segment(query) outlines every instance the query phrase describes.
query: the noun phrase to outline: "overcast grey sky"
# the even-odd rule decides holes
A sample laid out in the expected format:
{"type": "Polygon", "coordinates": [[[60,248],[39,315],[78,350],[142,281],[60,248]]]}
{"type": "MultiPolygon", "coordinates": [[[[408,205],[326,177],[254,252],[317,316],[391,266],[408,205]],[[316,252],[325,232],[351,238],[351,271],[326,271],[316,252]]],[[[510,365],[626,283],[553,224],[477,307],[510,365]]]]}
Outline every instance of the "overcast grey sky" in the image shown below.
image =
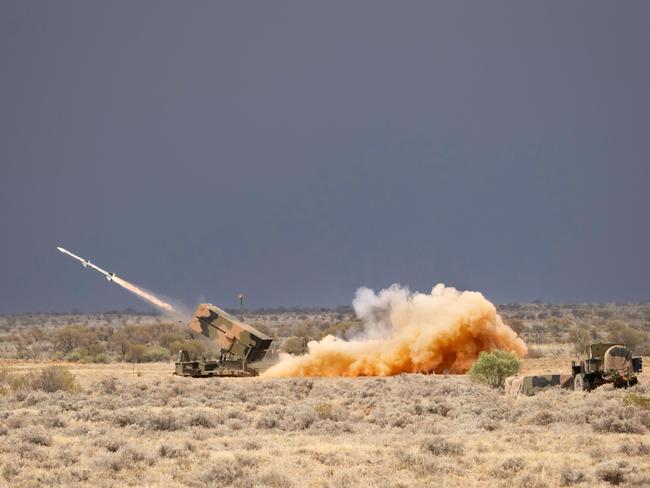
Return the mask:
{"type": "Polygon", "coordinates": [[[634,301],[650,299],[650,1],[474,1],[302,1],[216,2],[112,1],[0,1],[0,312],[87,310],[149,307],[55,251],[59,244],[140,285],[192,306],[202,299],[233,307],[240,289],[250,296],[249,306],[349,304],[358,286],[384,287],[396,281],[427,292],[437,282],[480,291],[493,301],[634,301]]]}

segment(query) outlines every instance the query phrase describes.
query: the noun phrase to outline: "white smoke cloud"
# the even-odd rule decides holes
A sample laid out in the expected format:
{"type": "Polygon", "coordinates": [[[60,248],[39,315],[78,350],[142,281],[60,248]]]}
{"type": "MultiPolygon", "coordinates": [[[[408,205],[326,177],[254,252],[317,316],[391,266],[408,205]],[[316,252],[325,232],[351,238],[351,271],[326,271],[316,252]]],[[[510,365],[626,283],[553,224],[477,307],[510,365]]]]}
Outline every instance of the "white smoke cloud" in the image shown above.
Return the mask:
{"type": "Polygon", "coordinates": [[[408,287],[402,287],[397,284],[393,284],[388,288],[381,290],[378,294],[372,289],[365,287],[361,287],[357,289],[353,303],[353,307],[356,315],[363,322],[364,328],[362,332],[348,338],[348,339],[361,340],[386,339],[390,338],[394,331],[391,316],[392,311],[401,304],[407,301],[411,294],[408,287]]]}

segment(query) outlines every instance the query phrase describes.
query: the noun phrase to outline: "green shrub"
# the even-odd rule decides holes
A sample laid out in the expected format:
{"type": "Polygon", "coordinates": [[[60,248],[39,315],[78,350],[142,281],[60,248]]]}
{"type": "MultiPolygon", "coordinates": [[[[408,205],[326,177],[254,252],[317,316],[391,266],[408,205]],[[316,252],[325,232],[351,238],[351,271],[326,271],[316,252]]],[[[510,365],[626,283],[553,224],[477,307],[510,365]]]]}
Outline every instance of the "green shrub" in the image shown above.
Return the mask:
{"type": "Polygon", "coordinates": [[[126,361],[138,363],[145,362],[168,361],[171,356],[169,350],[161,346],[149,346],[149,347],[139,344],[131,344],[129,350],[125,358],[126,361]]]}
{"type": "Polygon", "coordinates": [[[146,349],[143,356],[143,361],[147,362],[166,361],[170,359],[170,353],[168,349],[161,346],[151,346],[146,349]]]}
{"type": "Polygon", "coordinates": [[[144,361],[145,354],[147,349],[144,345],[138,344],[132,344],[128,347],[128,351],[125,357],[126,361],[131,362],[139,363],[144,361]]]}
{"type": "Polygon", "coordinates": [[[64,360],[72,362],[77,362],[81,361],[82,357],[82,353],[78,350],[74,350],[64,356],[64,360]]]}
{"type": "Polygon", "coordinates": [[[521,362],[517,356],[512,352],[501,350],[493,350],[489,352],[482,351],[478,358],[469,371],[469,375],[473,380],[490,386],[494,388],[499,388],[503,387],[506,377],[514,375],[520,370],[521,362]]]}
{"type": "Polygon", "coordinates": [[[187,350],[191,358],[199,358],[206,355],[215,355],[219,353],[216,351],[210,351],[210,347],[215,348],[208,341],[196,340],[191,340],[187,341],[182,341],[171,344],[169,349],[171,353],[175,355],[181,350],[187,350]]]}
{"type": "Polygon", "coordinates": [[[55,350],[66,354],[71,352],[75,349],[80,348],[87,347],[91,344],[98,343],[100,340],[97,330],[79,325],[69,326],[58,329],[54,334],[53,342],[55,350]]]}
{"type": "Polygon", "coordinates": [[[85,358],[86,361],[92,363],[96,363],[107,364],[111,362],[112,358],[106,353],[100,353],[98,354],[93,356],[89,356],[85,358]]]}
{"type": "Polygon", "coordinates": [[[640,408],[646,410],[650,411],[650,398],[644,396],[639,394],[634,393],[630,393],[624,397],[624,403],[628,405],[632,405],[640,408]]]}
{"type": "Polygon", "coordinates": [[[183,342],[185,339],[185,334],[169,332],[170,333],[164,333],[159,336],[157,341],[159,345],[170,350],[171,354],[172,353],[176,352],[172,350],[174,342],[183,342]]]}

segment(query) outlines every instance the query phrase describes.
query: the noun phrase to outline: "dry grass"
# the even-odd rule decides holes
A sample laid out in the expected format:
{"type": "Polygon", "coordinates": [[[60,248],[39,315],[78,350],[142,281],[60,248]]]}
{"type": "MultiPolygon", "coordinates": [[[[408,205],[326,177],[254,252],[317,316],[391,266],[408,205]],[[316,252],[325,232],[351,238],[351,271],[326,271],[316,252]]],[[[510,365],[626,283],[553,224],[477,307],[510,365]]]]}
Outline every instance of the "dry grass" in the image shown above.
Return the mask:
{"type": "MultiPolygon", "coordinates": [[[[129,365],[76,365],[70,368],[81,388],[76,391],[22,391],[0,395],[0,486],[132,486],[199,487],[222,486],[253,487],[411,487],[430,486],[463,487],[648,486],[650,482],[650,412],[643,407],[650,396],[649,379],[627,392],[602,388],[590,394],[555,389],[514,402],[506,401],[498,391],[475,384],[462,376],[405,375],[389,378],[329,379],[193,379],[172,377],[170,364],[150,364],[135,370],[129,365]]],[[[39,371],[43,363],[7,363],[6,376],[39,371]]],[[[525,361],[524,370],[563,371],[566,365],[525,361]]]]}

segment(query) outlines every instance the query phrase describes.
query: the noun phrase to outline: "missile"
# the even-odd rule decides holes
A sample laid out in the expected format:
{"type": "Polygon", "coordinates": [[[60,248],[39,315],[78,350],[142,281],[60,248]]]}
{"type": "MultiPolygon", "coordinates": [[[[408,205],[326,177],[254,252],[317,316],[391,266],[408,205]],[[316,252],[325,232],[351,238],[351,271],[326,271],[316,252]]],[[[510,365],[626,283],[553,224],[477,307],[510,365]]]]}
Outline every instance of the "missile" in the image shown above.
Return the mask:
{"type": "Polygon", "coordinates": [[[90,268],[95,270],[104,275],[106,279],[110,282],[115,278],[115,273],[106,271],[98,266],[90,262],[90,260],[85,259],[61,247],[56,247],[60,252],[69,256],[77,260],[81,263],[84,268],[90,268]]]}

